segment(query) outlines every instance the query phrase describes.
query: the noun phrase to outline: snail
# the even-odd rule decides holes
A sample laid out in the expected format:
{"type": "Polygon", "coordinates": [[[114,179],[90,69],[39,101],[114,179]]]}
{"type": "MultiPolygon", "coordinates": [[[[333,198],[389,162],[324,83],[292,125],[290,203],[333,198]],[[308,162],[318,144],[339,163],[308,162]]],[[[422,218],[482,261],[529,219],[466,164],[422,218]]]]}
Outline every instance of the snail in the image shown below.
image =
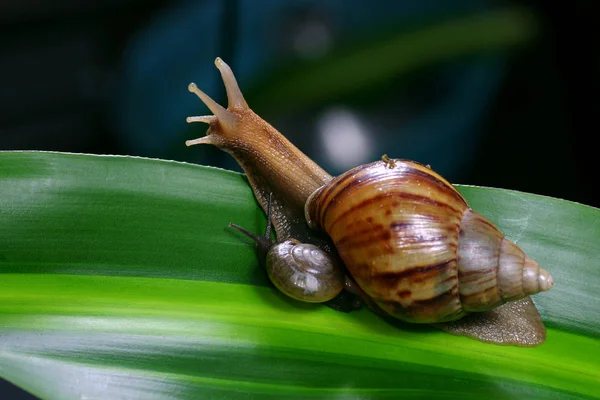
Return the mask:
{"type": "Polygon", "coordinates": [[[363,303],[381,316],[410,323],[430,324],[453,334],[466,336],[489,343],[534,346],[545,342],[546,328],[529,296],[552,289],[553,278],[514,243],[506,238],[492,222],[469,207],[466,200],[454,186],[428,166],[410,160],[389,158],[386,154],[379,160],[356,167],[336,177],[331,176],[299,150],[273,127],[257,115],[248,107],[230,67],[218,57],[214,63],[222,75],[228,98],[228,108],[222,107],[192,83],[187,88],[199,97],[214,115],[189,117],[186,122],[203,122],[209,125],[206,136],[186,141],[186,145],[207,144],[214,145],[233,156],[244,171],[257,200],[267,215],[267,229],[263,236],[256,235],[235,224],[229,224],[257,241],[260,256],[274,285],[285,294],[301,301],[324,303],[343,311],[351,311],[363,303]],[[278,244],[270,239],[271,224],[275,230],[278,244]]]}
{"type": "Polygon", "coordinates": [[[322,303],[335,298],[342,292],[345,282],[344,272],[337,259],[316,245],[309,243],[302,243],[296,239],[287,239],[275,244],[271,239],[271,221],[272,193],[270,193],[267,211],[267,226],[263,236],[258,236],[242,227],[232,223],[228,224],[251,238],[257,243],[259,250],[259,257],[263,262],[270,280],[281,292],[297,300],[314,303],[322,303]]]}

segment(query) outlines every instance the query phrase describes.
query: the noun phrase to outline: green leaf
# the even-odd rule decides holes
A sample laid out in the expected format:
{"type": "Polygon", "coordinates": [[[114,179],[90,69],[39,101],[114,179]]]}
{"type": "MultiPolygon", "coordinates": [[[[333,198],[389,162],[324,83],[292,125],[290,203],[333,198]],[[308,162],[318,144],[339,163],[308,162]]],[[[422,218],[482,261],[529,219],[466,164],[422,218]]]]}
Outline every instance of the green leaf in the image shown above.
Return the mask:
{"type": "Polygon", "coordinates": [[[44,399],[101,398],[105,399],[226,398],[241,399],[322,398],[485,399],[504,398],[600,398],[600,303],[596,297],[600,280],[600,210],[558,199],[504,190],[457,185],[475,209],[487,216],[553,275],[556,283],[552,290],[533,297],[548,328],[547,342],[535,348],[490,345],[423,326],[389,325],[367,310],[344,314],[319,305],[300,304],[282,296],[268,283],[249,240],[227,227],[230,220],[257,232],[264,228],[265,219],[242,175],[214,168],[142,158],[35,152],[0,152],[0,376],[44,399]]]}

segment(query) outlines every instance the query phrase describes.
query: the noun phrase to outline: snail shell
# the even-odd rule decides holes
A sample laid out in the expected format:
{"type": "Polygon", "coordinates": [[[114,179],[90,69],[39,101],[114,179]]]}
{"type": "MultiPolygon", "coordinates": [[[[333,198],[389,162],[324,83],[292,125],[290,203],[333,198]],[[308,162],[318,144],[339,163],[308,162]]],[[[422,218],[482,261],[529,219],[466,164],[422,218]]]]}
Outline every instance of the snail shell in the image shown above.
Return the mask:
{"type": "Polygon", "coordinates": [[[401,320],[418,323],[453,322],[471,312],[490,310],[508,301],[517,300],[551,288],[553,284],[551,276],[501,233],[490,221],[470,208],[464,198],[449,182],[426,166],[410,161],[389,159],[356,167],[339,176],[313,193],[306,202],[305,212],[309,227],[326,231],[332,239],[346,267],[357,283],[376,304],[387,313],[401,320]]]}
{"type": "Polygon", "coordinates": [[[329,254],[312,244],[301,243],[293,239],[289,239],[272,246],[266,256],[266,268],[269,278],[280,291],[293,298],[300,301],[320,303],[330,300],[337,296],[344,288],[344,271],[329,254]]]}

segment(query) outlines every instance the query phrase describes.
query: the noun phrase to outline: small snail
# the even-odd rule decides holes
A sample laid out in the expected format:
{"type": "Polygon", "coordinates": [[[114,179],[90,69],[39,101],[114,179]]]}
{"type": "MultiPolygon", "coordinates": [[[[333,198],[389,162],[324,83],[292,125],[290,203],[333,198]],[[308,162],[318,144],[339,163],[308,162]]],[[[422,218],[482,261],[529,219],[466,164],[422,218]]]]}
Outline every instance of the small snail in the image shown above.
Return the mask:
{"type": "Polygon", "coordinates": [[[529,296],[552,288],[553,281],[549,273],[532,260],[515,244],[507,239],[490,221],[470,208],[461,194],[447,181],[429,167],[416,162],[384,156],[381,160],[356,167],[334,178],[323,170],[248,107],[229,66],[219,58],[214,62],[221,73],[226,88],[229,106],[226,110],[191,83],[189,87],[215,115],[188,118],[187,122],[203,122],[210,125],[205,137],[188,141],[185,145],[212,144],[232,155],[244,170],[255,196],[268,217],[267,231],[261,238],[236,225],[230,224],[257,241],[271,280],[284,293],[301,301],[324,302],[335,308],[347,310],[357,307],[350,294],[358,297],[371,309],[381,315],[412,323],[428,323],[454,334],[464,335],[486,342],[527,346],[537,345],[545,341],[545,327],[529,296]],[[275,229],[279,244],[272,244],[270,237],[271,222],[275,229]],[[301,268],[293,267],[306,255],[312,261],[301,268]]]}
{"type": "Polygon", "coordinates": [[[268,275],[273,284],[283,293],[297,300],[306,302],[321,303],[332,299],[339,295],[343,289],[345,281],[343,268],[339,264],[338,260],[314,244],[302,243],[295,239],[287,239],[276,244],[272,242],[270,233],[271,227],[270,221],[272,202],[272,194],[270,194],[267,211],[268,221],[264,236],[258,236],[237,225],[230,223],[229,225],[239,230],[257,242],[261,259],[264,263],[268,275]]]}

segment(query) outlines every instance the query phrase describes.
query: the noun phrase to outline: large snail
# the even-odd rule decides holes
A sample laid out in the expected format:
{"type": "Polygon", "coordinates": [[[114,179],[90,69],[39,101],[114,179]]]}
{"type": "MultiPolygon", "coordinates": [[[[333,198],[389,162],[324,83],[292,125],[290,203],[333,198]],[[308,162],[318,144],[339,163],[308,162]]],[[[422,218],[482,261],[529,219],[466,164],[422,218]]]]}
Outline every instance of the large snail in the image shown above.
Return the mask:
{"type": "Polygon", "coordinates": [[[449,332],[493,343],[533,346],[545,341],[545,327],[529,296],[552,288],[553,281],[549,273],[528,257],[487,219],[470,208],[461,194],[446,180],[427,166],[412,161],[387,158],[357,167],[334,178],[323,170],[248,107],[229,66],[219,58],[214,62],[221,73],[227,91],[228,109],[221,107],[192,83],[188,89],[197,95],[215,115],[190,117],[186,121],[208,123],[209,128],[205,137],[187,141],[187,145],[212,144],[232,155],[244,170],[257,200],[269,218],[265,236],[255,235],[236,225],[232,225],[257,241],[271,281],[284,293],[301,301],[320,302],[346,310],[356,307],[356,296],[375,312],[411,323],[430,323],[449,332]],[[271,222],[275,228],[278,244],[272,242],[270,236],[271,222]]]}

